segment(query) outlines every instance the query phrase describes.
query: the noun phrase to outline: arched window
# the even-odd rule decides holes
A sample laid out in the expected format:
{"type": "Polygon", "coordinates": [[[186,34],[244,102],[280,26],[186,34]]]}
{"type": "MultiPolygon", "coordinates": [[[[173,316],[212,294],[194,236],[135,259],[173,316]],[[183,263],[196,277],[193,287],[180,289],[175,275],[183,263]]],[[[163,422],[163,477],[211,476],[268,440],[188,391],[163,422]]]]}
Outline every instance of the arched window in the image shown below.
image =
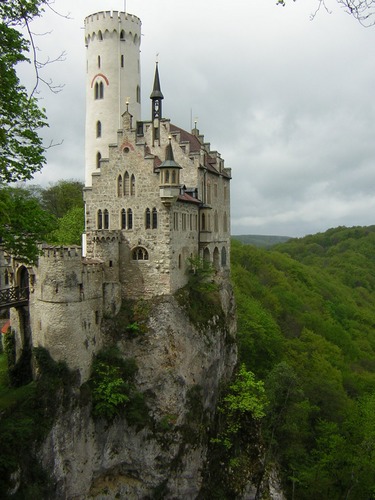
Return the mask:
{"type": "Polygon", "coordinates": [[[105,209],[104,212],[104,229],[109,229],[109,213],[107,209],[105,209]]]}
{"type": "Polygon", "coordinates": [[[133,214],[131,209],[129,208],[127,211],[127,227],[129,230],[133,228],[133,214]]]}
{"type": "Polygon", "coordinates": [[[99,30],[98,34],[98,38],[101,42],[103,40],[103,36],[101,31],[99,30]]]}
{"type": "Polygon", "coordinates": [[[142,247],[137,247],[133,250],[132,255],[133,260],[148,260],[149,258],[148,253],[146,249],[142,247]]]}
{"type": "Polygon", "coordinates": [[[124,194],[125,196],[129,196],[130,192],[130,181],[128,172],[126,170],[124,177],[124,194]]]}
{"type": "Polygon", "coordinates": [[[214,218],[214,231],[217,232],[218,232],[219,228],[218,215],[217,211],[215,211],[214,218]]]}
{"type": "Polygon", "coordinates": [[[96,168],[98,168],[99,169],[101,165],[101,163],[100,165],[101,159],[102,157],[100,152],[97,152],[96,159],[96,168]]]}
{"type": "Polygon", "coordinates": [[[203,260],[206,262],[210,262],[210,252],[208,248],[206,247],[203,252],[203,260]]]}
{"type": "Polygon", "coordinates": [[[103,82],[96,82],[94,88],[94,96],[96,100],[105,98],[104,97],[104,86],[103,82]]]}
{"type": "Polygon", "coordinates": [[[120,39],[121,41],[125,41],[125,31],[123,30],[121,30],[120,35],[120,39]]]}
{"type": "Polygon", "coordinates": [[[101,137],[102,133],[102,126],[101,121],[97,121],[96,126],[96,136],[97,138],[101,137]]]}
{"type": "Polygon", "coordinates": [[[176,171],[174,170],[172,170],[172,184],[176,184],[176,171]]]}
{"type": "Polygon", "coordinates": [[[149,208],[147,208],[145,214],[145,227],[146,229],[150,229],[151,227],[151,212],[149,208]]]}
{"type": "Polygon", "coordinates": [[[213,254],[213,264],[215,269],[218,270],[219,270],[220,266],[220,255],[219,251],[217,247],[215,247],[213,254]]]}
{"type": "Polygon", "coordinates": [[[165,173],[165,184],[168,184],[170,181],[170,174],[169,170],[166,170],[165,173]]]}
{"type": "Polygon", "coordinates": [[[210,204],[211,204],[212,200],[211,199],[211,183],[209,180],[207,183],[207,203],[210,204]]]}
{"type": "Polygon", "coordinates": [[[101,58],[99,54],[98,56],[98,60],[97,58],[98,64],[98,68],[102,67],[101,66],[101,58]]]}
{"type": "Polygon", "coordinates": [[[135,177],[132,173],[130,187],[131,192],[130,193],[133,197],[135,194],[135,177]]]}
{"type": "Polygon", "coordinates": [[[103,228],[103,224],[102,211],[99,209],[97,213],[97,227],[98,229],[102,229],[103,228]]]}
{"type": "Polygon", "coordinates": [[[228,225],[227,214],[225,211],[223,219],[223,228],[224,232],[227,232],[228,230],[228,225]]]}
{"type": "Polygon", "coordinates": [[[122,69],[124,66],[124,55],[121,55],[120,59],[121,67],[122,69]]]}
{"type": "Polygon", "coordinates": [[[154,207],[152,211],[152,227],[153,229],[157,229],[158,222],[157,218],[158,219],[157,209],[154,207]]]}
{"type": "Polygon", "coordinates": [[[126,210],[123,208],[121,211],[121,229],[126,229],[126,210]]]}
{"type": "Polygon", "coordinates": [[[118,177],[117,182],[117,193],[118,197],[122,197],[123,192],[122,179],[121,173],[118,177]]]}
{"type": "Polygon", "coordinates": [[[202,217],[201,219],[202,223],[201,228],[203,231],[206,230],[206,217],[204,213],[202,213],[202,217]]]}
{"type": "Polygon", "coordinates": [[[224,246],[221,251],[221,263],[222,267],[225,267],[227,263],[227,254],[226,249],[224,246]]]}
{"type": "Polygon", "coordinates": [[[141,92],[139,84],[136,89],[136,102],[139,103],[141,102],[141,92]]]}

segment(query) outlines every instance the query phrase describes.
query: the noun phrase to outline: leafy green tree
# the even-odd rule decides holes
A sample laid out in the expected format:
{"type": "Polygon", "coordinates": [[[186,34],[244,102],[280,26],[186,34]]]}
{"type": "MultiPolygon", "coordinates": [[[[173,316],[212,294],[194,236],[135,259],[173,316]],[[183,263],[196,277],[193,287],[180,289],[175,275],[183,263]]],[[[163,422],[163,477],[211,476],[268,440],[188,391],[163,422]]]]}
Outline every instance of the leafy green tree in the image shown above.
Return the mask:
{"type": "Polygon", "coordinates": [[[52,243],[59,245],[80,245],[82,234],[84,230],[84,208],[76,206],[72,208],[62,217],[57,221],[58,227],[50,236],[49,239],[52,243]]]}
{"type": "Polygon", "coordinates": [[[79,207],[83,209],[84,206],[82,193],[84,185],[83,183],[77,180],[61,180],[47,187],[40,190],[40,195],[42,206],[56,217],[61,218],[66,215],[68,211],[75,207],[79,207]]]}
{"type": "Polygon", "coordinates": [[[48,212],[42,209],[37,199],[30,194],[27,190],[20,188],[3,187],[0,191],[0,236],[3,247],[6,251],[28,263],[34,263],[37,259],[39,253],[38,246],[38,242],[44,241],[47,236],[56,226],[55,218],[48,212]]]}
{"type": "Polygon", "coordinates": [[[16,72],[16,65],[21,62],[30,60],[29,55],[31,42],[24,37],[20,28],[25,26],[30,34],[29,24],[33,18],[41,15],[45,0],[30,0],[26,2],[20,1],[12,1],[0,2],[0,105],[0,182],[11,182],[33,178],[33,174],[41,169],[45,162],[44,152],[45,148],[38,134],[41,129],[47,125],[45,110],[39,107],[38,102],[34,94],[29,95],[25,87],[21,84],[16,72]]]}

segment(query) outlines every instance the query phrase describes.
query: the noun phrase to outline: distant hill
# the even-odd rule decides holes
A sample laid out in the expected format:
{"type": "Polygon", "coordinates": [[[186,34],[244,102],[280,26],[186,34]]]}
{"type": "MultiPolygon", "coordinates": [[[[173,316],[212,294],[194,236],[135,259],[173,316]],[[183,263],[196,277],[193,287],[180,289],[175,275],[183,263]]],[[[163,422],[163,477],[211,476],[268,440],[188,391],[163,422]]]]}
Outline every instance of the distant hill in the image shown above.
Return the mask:
{"type": "Polygon", "coordinates": [[[239,241],[244,244],[248,244],[253,245],[260,248],[269,248],[276,244],[284,243],[291,239],[290,237],[286,236],[261,235],[232,235],[232,238],[239,241]]]}

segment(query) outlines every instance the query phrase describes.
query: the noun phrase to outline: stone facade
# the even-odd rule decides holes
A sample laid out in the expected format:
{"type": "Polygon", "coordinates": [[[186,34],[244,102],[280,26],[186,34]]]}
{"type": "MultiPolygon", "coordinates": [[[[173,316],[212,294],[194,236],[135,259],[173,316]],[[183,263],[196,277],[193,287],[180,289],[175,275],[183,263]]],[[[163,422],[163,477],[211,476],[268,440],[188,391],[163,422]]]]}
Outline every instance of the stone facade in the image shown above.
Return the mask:
{"type": "Polygon", "coordinates": [[[100,327],[104,315],[117,315],[123,299],[137,299],[172,294],[187,283],[188,258],[198,257],[213,264],[218,279],[228,279],[230,256],[230,169],[224,168],[224,161],[218,152],[210,150],[210,146],[196,128],[188,132],[176,126],[162,116],[161,107],[163,96],[160,89],[159,74],[156,66],[154,89],[152,93],[151,120],[139,121],[139,104],[133,105],[135,117],[131,114],[132,104],[122,102],[125,90],[138,99],[140,20],[130,14],[101,12],[85,19],[88,54],[86,142],[85,229],[82,248],[55,248],[45,247],[37,265],[29,268],[13,259],[12,286],[18,286],[21,275],[29,274],[30,294],[28,312],[21,314],[19,309],[12,309],[11,323],[16,335],[18,357],[25,345],[25,329],[31,345],[47,347],[54,359],[66,361],[70,368],[79,370],[82,381],[87,380],[92,357],[102,346],[100,327]],[[105,82],[107,86],[98,100],[95,88],[97,82],[105,82]],[[118,57],[112,59],[114,49],[118,57]]]}

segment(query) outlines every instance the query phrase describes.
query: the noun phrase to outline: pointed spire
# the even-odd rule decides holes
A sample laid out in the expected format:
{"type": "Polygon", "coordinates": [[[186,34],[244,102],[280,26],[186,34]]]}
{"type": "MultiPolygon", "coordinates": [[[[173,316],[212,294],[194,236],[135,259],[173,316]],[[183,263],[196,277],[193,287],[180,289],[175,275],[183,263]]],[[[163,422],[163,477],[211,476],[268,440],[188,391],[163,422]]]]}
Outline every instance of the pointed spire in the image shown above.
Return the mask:
{"type": "Polygon", "coordinates": [[[166,147],[166,150],[165,159],[159,167],[160,168],[174,168],[181,169],[182,167],[174,161],[174,156],[171,141],[171,137],[169,137],[169,142],[166,147]]]}
{"type": "Polygon", "coordinates": [[[161,91],[160,81],[159,76],[158,66],[158,62],[156,62],[156,66],[154,79],[154,83],[153,90],[150,96],[150,99],[163,99],[164,97],[161,91]]]}

